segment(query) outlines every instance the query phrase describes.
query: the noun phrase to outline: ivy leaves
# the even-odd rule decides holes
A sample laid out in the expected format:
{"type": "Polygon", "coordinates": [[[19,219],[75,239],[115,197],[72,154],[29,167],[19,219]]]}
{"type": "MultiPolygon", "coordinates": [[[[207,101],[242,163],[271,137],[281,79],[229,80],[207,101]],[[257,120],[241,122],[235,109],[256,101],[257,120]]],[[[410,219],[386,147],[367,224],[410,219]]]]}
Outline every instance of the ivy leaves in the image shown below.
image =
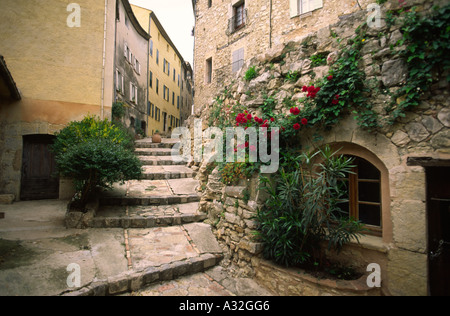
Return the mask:
{"type": "MultiPolygon", "coordinates": [[[[401,54],[408,64],[409,72],[409,77],[406,84],[398,90],[393,99],[392,103],[386,110],[391,113],[389,123],[393,124],[398,118],[405,116],[405,111],[409,110],[418,105],[423,94],[429,90],[435,79],[440,78],[446,71],[450,70],[450,35],[450,4],[442,8],[435,7],[432,15],[428,17],[420,17],[414,8],[405,14],[404,23],[402,28],[403,34],[403,38],[402,43],[407,43],[407,48],[401,54]],[[395,104],[398,99],[403,100],[395,104]],[[435,71],[437,75],[433,77],[435,71]]],[[[447,74],[446,80],[450,83],[450,74],[447,74]]]]}

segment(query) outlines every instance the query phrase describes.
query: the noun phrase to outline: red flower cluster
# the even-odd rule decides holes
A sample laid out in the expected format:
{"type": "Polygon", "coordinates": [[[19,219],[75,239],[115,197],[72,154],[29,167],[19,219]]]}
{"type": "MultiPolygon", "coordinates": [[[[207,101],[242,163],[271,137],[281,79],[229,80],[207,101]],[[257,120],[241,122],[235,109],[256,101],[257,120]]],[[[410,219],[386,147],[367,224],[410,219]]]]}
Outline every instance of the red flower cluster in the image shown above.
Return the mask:
{"type": "MultiPolygon", "coordinates": [[[[236,126],[245,126],[245,130],[246,129],[256,123],[256,127],[269,128],[270,123],[276,123],[275,118],[265,119],[265,120],[256,116],[253,117],[248,111],[244,111],[243,113],[239,113],[236,118],[236,126]]],[[[293,126],[294,130],[300,130],[302,126],[306,126],[308,123],[308,119],[304,118],[300,120],[300,123],[295,123],[293,126]]],[[[290,109],[290,113],[293,115],[292,118],[293,120],[298,122],[298,119],[293,117],[299,115],[301,111],[298,107],[294,107],[290,109]]],[[[271,133],[267,132],[266,137],[270,138],[274,136],[274,131],[271,133]]],[[[280,125],[280,130],[284,132],[286,128],[280,125]]],[[[248,142],[242,147],[245,148],[249,148],[248,142]]],[[[255,151],[257,148],[250,148],[253,146],[249,146],[251,151],[255,151]]]]}
{"type": "Polygon", "coordinates": [[[332,103],[333,105],[337,105],[339,103],[339,99],[340,95],[336,95],[333,100],[332,103]]]}
{"type": "Polygon", "coordinates": [[[237,122],[236,126],[239,126],[241,124],[247,124],[252,117],[246,110],[244,113],[239,113],[236,118],[236,122],[237,122]]]}
{"type": "Polygon", "coordinates": [[[298,107],[294,107],[296,108],[291,108],[290,111],[291,114],[295,115],[299,115],[300,113],[300,111],[298,107]]]}
{"type": "Polygon", "coordinates": [[[317,93],[322,89],[319,87],[309,86],[311,87],[304,86],[302,91],[304,92],[308,92],[307,97],[314,98],[315,98],[317,93]]]}

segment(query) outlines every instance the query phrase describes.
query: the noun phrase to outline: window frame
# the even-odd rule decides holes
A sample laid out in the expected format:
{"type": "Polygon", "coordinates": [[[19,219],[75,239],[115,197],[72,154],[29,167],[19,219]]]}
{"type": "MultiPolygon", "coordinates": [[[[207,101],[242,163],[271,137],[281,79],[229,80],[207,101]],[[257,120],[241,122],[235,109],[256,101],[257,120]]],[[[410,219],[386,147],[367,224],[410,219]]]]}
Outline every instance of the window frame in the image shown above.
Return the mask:
{"type": "MultiPolygon", "coordinates": [[[[379,179],[368,179],[360,178],[359,175],[360,175],[358,165],[353,168],[347,178],[339,180],[348,182],[348,199],[349,217],[360,221],[360,205],[378,206],[379,210],[380,221],[378,225],[362,223],[367,231],[367,234],[381,237],[383,233],[383,222],[384,218],[383,211],[383,188],[382,171],[377,168],[372,162],[362,157],[352,154],[344,154],[344,156],[363,160],[379,172],[379,179]],[[379,186],[379,202],[375,202],[360,200],[360,183],[377,183],[379,186]]],[[[347,203],[346,199],[342,204],[347,203]]]]}

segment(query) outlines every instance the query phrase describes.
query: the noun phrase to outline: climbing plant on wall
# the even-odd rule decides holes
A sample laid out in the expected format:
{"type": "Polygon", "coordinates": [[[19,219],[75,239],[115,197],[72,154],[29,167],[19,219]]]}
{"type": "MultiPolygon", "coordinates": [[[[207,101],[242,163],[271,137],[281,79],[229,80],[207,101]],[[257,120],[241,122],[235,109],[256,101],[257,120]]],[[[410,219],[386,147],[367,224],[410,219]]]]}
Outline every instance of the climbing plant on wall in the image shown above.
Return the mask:
{"type": "Polygon", "coordinates": [[[450,83],[450,4],[442,8],[435,7],[431,15],[422,17],[417,13],[415,7],[404,13],[404,21],[401,29],[403,33],[403,38],[400,44],[407,44],[406,49],[401,52],[401,55],[405,60],[408,66],[409,74],[406,84],[399,89],[395,95],[389,107],[386,108],[390,114],[389,123],[394,123],[397,119],[405,116],[405,112],[419,105],[422,95],[430,89],[431,85],[446,73],[446,81],[450,83]]]}

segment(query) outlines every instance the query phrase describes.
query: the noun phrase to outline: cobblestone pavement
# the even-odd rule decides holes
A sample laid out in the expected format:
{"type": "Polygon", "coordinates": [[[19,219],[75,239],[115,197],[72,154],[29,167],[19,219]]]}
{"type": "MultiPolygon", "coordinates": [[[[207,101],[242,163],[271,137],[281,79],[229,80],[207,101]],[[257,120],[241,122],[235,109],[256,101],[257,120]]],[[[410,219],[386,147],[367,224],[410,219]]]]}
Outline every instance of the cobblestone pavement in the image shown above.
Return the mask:
{"type": "Polygon", "coordinates": [[[260,286],[252,279],[244,278],[235,278],[230,276],[224,268],[219,265],[205,272],[183,277],[175,280],[157,283],[139,291],[125,294],[127,296],[224,296],[273,296],[273,294],[260,286]]]}

